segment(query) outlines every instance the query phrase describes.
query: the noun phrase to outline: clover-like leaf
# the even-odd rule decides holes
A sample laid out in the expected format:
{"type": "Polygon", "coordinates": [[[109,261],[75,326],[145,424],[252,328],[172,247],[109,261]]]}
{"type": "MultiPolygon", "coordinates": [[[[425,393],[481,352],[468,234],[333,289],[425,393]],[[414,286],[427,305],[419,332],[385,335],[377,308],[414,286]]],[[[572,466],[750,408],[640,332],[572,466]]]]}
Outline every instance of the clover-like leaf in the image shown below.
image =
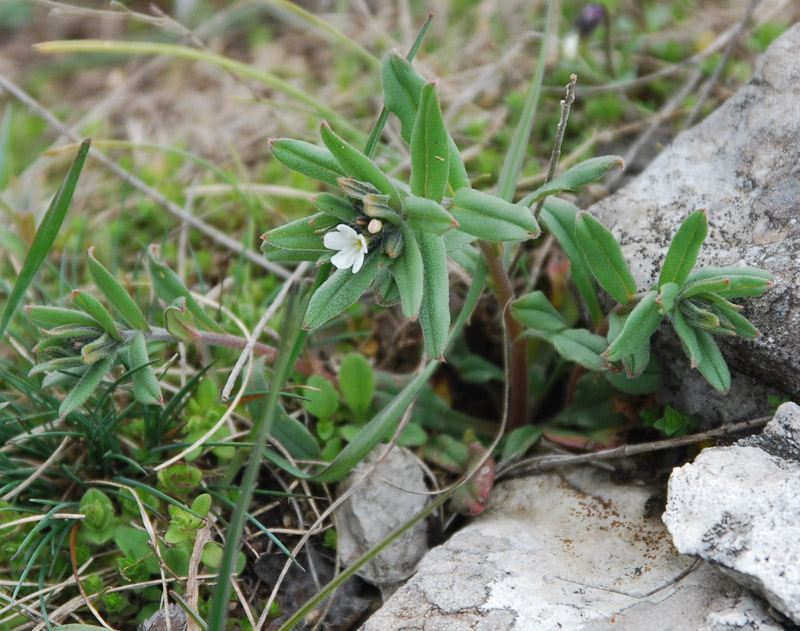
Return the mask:
{"type": "Polygon", "coordinates": [[[583,255],[590,269],[602,287],[620,304],[627,305],[636,292],[636,283],[625,260],[620,246],[611,232],[589,213],[581,212],[577,215],[576,224],[576,239],[583,255]]]}
{"type": "Polygon", "coordinates": [[[708,233],[708,223],[705,210],[698,210],[690,215],[682,224],[674,236],[667,253],[659,277],[658,288],[667,283],[683,284],[693,269],[700,249],[708,233]]]}
{"type": "Polygon", "coordinates": [[[366,358],[361,353],[350,353],[342,361],[339,372],[339,386],[345,400],[358,421],[365,421],[374,393],[374,376],[372,368],[366,358]]]}

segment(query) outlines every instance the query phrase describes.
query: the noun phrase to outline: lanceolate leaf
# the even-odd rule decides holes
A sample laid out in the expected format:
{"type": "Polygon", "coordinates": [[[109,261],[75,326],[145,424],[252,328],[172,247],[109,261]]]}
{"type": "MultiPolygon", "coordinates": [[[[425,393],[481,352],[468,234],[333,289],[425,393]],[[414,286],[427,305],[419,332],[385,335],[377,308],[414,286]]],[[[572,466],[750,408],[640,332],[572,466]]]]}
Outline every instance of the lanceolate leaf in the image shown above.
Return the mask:
{"type": "Polygon", "coordinates": [[[472,189],[462,188],[455,193],[450,211],[458,222],[460,231],[494,242],[527,240],[540,235],[540,230],[528,207],[510,203],[495,196],[472,189]]]}
{"type": "Polygon", "coordinates": [[[387,175],[369,158],[356,148],[350,145],[335,133],[325,121],[321,127],[321,137],[326,146],[342,166],[346,175],[350,176],[373,185],[379,192],[385,195],[389,195],[389,203],[392,207],[399,208],[399,200],[397,192],[387,175]]]}
{"type": "Polygon", "coordinates": [[[686,281],[686,284],[710,280],[719,280],[726,279],[729,283],[728,289],[718,289],[713,292],[724,298],[734,298],[761,296],[772,284],[772,276],[768,271],[751,268],[715,268],[711,267],[699,270],[690,274],[686,281]]]}
{"type": "Polygon", "coordinates": [[[708,233],[708,224],[705,210],[700,210],[691,214],[683,223],[674,236],[667,253],[660,275],[658,283],[659,288],[666,283],[674,283],[681,285],[688,277],[695,264],[699,250],[708,233]]]}
{"type": "Polygon", "coordinates": [[[163,405],[163,399],[158,382],[151,366],[147,365],[149,361],[143,333],[138,331],[129,346],[129,361],[132,372],[131,376],[134,396],[138,402],[148,405],[163,405]]]}
{"type": "Polygon", "coordinates": [[[58,307],[34,305],[25,307],[25,313],[27,318],[36,325],[44,329],[51,329],[55,327],[66,326],[78,326],[102,328],[99,322],[85,312],[73,309],[58,307]]]}
{"type": "Polygon", "coordinates": [[[420,320],[427,352],[434,359],[442,359],[446,345],[450,322],[449,297],[449,281],[447,269],[447,257],[443,241],[440,237],[426,232],[418,232],[417,237],[423,261],[424,294],[420,310],[420,320]]]}
{"type": "Polygon", "coordinates": [[[74,161],[45,214],[32,243],[0,318],[0,338],[2,338],[14,312],[34,278],[39,268],[44,261],[53,244],[63,222],[67,212],[90,146],[88,138],[82,142],[74,161]]]}
{"type": "Polygon", "coordinates": [[[741,314],[741,307],[733,304],[720,298],[715,297],[712,301],[712,309],[725,324],[727,326],[732,327],[733,332],[737,335],[749,339],[756,338],[761,336],[761,334],[750,321],[741,314]]]}
{"type": "Polygon", "coordinates": [[[416,319],[419,313],[423,298],[424,286],[424,262],[417,239],[410,228],[403,226],[404,248],[396,263],[390,268],[390,272],[394,278],[400,297],[403,314],[408,318],[416,319]]]}
{"type": "Polygon", "coordinates": [[[376,302],[380,305],[386,307],[391,307],[400,302],[400,297],[399,290],[392,274],[389,268],[383,268],[378,273],[372,287],[376,297],[376,302]]]}
{"type": "Polygon", "coordinates": [[[299,219],[269,231],[262,236],[262,251],[269,260],[316,261],[323,254],[328,251],[324,245],[324,233],[334,228],[340,221],[335,217],[322,213],[299,219]],[[283,257],[285,251],[291,251],[293,258],[288,259],[283,257]]]}
{"type": "Polygon", "coordinates": [[[683,314],[680,309],[674,309],[669,315],[672,325],[682,344],[684,351],[689,359],[692,367],[696,367],[702,357],[702,353],[697,339],[696,330],[689,326],[683,314]]]}
{"type": "Polygon", "coordinates": [[[144,331],[149,331],[149,327],[145,318],[136,303],[126,290],[94,256],[93,247],[88,250],[87,259],[90,272],[95,284],[106,297],[111,305],[117,310],[122,318],[131,328],[144,331]]]}
{"type": "Polygon", "coordinates": [[[512,313],[518,321],[537,332],[544,333],[553,333],[568,328],[568,323],[561,314],[552,305],[543,292],[535,291],[512,303],[512,313]]]}
{"type": "Polygon", "coordinates": [[[592,371],[602,371],[609,368],[609,364],[600,354],[606,347],[606,340],[601,336],[592,333],[584,329],[566,329],[556,333],[551,333],[541,337],[552,343],[558,353],[565,359],[576,363],[592,371]]]}
{"type": "Polygon", "coordinates": [[[350,223],[354,221],[356,217],[356,213],[352,205],[349,201],[331,193],[321,193],[312,198],[312,203],[322,212],[332,216],[346,223],[350,223]]]}
{"type": "Polygon", "coordinates": [[[603,354],[605,358],[611,361],[618,361],[623,357],[636,352],[641,345],[649,341],[651,336],[656,330],[664,317],[657,302],[657,294],[653,291],[646,294],[629,314],[620,333],[603,354]]]}
{"type": "Polygon", "coordinates": [[[727,364],[711,334],[705,331],[696,331],[698,345],[700,349],[700,360],[697,365],[698,370],[715,389],[721,392],[726,392],[730,389],[731,377],[727,364]]]}
{"type": "Polygon", "coordinates": [[[338,269],[319,287],[312,297],[308,305],[303,326],[307,329],[315,329],[337,315],[356,302],[376,277],[379,267],[379,255],[376,251],[367,256],[362,268],[354,275],[351,269],[338,269]]]}
{"type": "Polygon", "coordinates": [[[584,185],[600,179],[612,166],[618,166],[624,168],[624,163],[622,157],[613,155],[592,158],[579,163],[561,175],[555,178],[532,193],[524,197],[519,204],[529,206],[546,197],[563,191],[574,191],[584,185]]]}
{"type": "MultiPolygon", "coordinates": [[[[427,82],[414,68],[412,64],[394,49],[385,56],[382,66],[382,75],[384,102],[387,110],[393,113],[400,119],[402,137],[409,143],[420,102],[423,87],[427,82]]],[[[449,157],[448,188],[450,194],[461,188],[470,187],[470,182],[458,148],[448,132],[448,153],[449,157]]]]}
{"type": "Polygon", "coordinates": [[[436,82],[425,85],[422,89],[420,102],[410,140],[411,160],[411,169],[410,186],[413,194],[438,202],[442,200],[447,185],[449,166],[449,149],[448,142],[449,136],[442,115],[435,89],[436,82]]]}
{"type": "Polygon", "coordinates": [[[579,212],[576,221],[576,236],[578,244],[589,267],[601,286],[620,304],[626,305],[636,292],[636,285],[632,275],[625,261],[620,247],[612,233],[590,214],[585,212],[579,212]]]}
{"type": "Polygon", "coordinates": [[[409,226],[414,229],[441,235],[458,225],[454,217],[437,202],[414,195],[408,195],[403,200],[403,207],[409,226]]]}
{"type": "Polygon", "coordinates": [[[175,272],[156,258],[158,249],[157,245],[149,245],[148,250],[148,268],[154,291],[156,295],[170,305],[180,298],[184,299],[186,307],[196,320],[202,323],[209,330],[219,332],[224,330],[205,311],[196,300],[192,297],[190,292],[175,272]]]}
{"type": "Polygon", "coordinates": [[[599,325],[604,316],[591,273],[583,257],[575,235],[576,218],[579,211],[574,205],[565,200],[557,198],[549,198],[545,202],[540,215],[540,219],[549,232],[553,235],[570,260],[571,272],[574,283],[585,303],[595,325],[599,325]]]}
{"type": "Polygon", "coordinates": [[[89,293],[79,290],[73,290],[73,303],[96,320],[101,327],[115,340],[121,341],[122,337],[118,331],[112,317],[102,304],[89,293]]]}
{"type": "Polygon", "coordinates": [[[110,369],[115,359],[115,355],[110,355],[91,364],[87,370],[74,386],[59,407],[59,417],[63,418],[84,404],[99,385],[106,374],[110,369]]]}
{"type": "Polygon", "coordinates": [[[345,175],[344,169],[328,149],[303,141],[291,139],[275,139],[270,141],[270,146],[276,159],[290,169],[307,176],[335,187],[338,187],[337,179],[345,175]]]}

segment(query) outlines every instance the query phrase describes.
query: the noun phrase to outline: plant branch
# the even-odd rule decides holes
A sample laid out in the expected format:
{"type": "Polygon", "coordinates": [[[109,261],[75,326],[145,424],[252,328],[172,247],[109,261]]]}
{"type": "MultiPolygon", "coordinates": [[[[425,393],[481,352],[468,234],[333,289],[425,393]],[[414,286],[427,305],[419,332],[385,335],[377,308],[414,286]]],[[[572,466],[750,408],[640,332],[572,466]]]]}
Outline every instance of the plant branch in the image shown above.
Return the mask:
{"type": "Polygon", "coordinates": [[[522,325],[513,316],[509,307],[514,298],[514,294],[507,271],[503,265],[502,258],[496,246],[482,239],[478,243],[488,267],[488,273],[492,280],[493,289],[501,309],[508,333],[511,350],[509,379],[511,385],[508,405],[509,413],[508,428],[512,430],[522,426],[527,422],[527,345],[521,335],[523,331],[522,325]]]}
{"type": "MultiPolygon", "coordinates": [[[[195,331],[196,336],[195,343],[213,346],[219,346],[239,350],[244,350],[248,344],[248,339],[229,334],[204,331],[195,331]]],[[[315,362],[310,362],[299,358],[295,363],[294,369],[306,377],[315,374],[320,374],[327,379],[334,379],[323,367],[315,362]]],[[[178,343],[182,341],[164,329],[159,327],[151,327],[151,331],[145,334],[145,341],[152,342],[178,343]]],[[[252,351],[255,355],[264,356],[269,363],[274,363],[278,356],[278,349],[263,343],[256,342],[252,347],[252,351]]],[[[126,331],[122,334],[125,340],[132,339],[136,331],[126,331]]]]}

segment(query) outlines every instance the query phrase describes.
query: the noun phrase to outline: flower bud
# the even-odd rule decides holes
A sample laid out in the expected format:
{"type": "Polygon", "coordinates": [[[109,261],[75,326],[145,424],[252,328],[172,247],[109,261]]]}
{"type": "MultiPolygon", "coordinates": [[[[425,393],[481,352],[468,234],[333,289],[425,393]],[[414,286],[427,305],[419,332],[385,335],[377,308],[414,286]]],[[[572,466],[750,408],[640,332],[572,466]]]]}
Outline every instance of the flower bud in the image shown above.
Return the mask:
{"type": "Polygon", "coordinates": [[[380,233],[383,227],[383,223],[378,219],[373,219],[369,223],[367,227],[367,231],[371,234],[375,234],[380,233]]]}

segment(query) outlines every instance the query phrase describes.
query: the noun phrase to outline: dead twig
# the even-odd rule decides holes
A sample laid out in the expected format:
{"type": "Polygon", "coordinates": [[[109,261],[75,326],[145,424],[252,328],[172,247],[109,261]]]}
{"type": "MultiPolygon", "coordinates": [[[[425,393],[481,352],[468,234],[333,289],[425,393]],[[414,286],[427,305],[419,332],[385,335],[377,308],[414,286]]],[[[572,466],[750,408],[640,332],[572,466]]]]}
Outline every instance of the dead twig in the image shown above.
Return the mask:
{"type": "Polygon", "coordinates": [[[591,453],[572,455],[547,455],[535,457],[503,467],[497,477],[509,478],[536,472],[551,470],[559,467],[598,462],[684,446],[712,439],[746,432],[765,425],[774,417],[765,416],[739,423],[731,424],[725,424],[718,428],[705,432],[677,438],[623,446],[591,453]]]}

